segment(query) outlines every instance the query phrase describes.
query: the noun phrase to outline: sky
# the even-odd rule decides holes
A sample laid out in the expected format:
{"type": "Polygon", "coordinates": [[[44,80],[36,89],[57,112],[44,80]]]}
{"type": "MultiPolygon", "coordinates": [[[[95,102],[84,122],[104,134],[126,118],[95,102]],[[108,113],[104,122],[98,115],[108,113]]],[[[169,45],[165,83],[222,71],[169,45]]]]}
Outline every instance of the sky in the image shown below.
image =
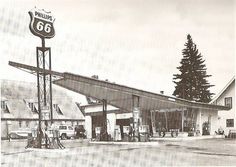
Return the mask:
{"type": "Polygon", "coordinates": [[[46,46],[51,47],[52,53],[52,70],[63,72],[70,72],[76,74],[87,76],[98,75],[101,80],[107,79],[112,82],[140,89],[157,93],[163,90],[165,95],[172,95],[174,90],[173,75],[180,72],[175,68],[180,65],[180,61],[182,57],[182,50],[187,39],[187,34],[191,35],[205,61],[207,69],[207,73],[213,76],[209,78],[209,82],[215,86],[211,88],[211,92],[218,93],[229,81],[235,74],[235,5],[233,0],[224,1],[220,0],[132,0],[59,0],[1,0],[0,5],[0,54],[1,58],[0,63],[0,79],[4,79],[36,82],[36,77],[12,67],[8,65],[8,61],[13,61],[36,66],[36,51],[35,47],[41,45],[40,39],[32,34],[29,29],[30,16],[27,12],[35,7],[51,11],[56,19],[54,25],[56,33],[54,38],[46,40],[46,46]]]}

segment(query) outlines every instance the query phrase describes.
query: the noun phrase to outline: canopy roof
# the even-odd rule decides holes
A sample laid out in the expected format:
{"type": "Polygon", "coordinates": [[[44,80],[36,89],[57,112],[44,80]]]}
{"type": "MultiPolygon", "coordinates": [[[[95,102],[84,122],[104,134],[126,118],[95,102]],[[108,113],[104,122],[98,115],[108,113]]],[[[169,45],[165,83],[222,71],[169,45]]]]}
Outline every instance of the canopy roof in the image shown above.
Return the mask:
{"type": "Polygon", "coordinates": [[[107,100],[107,103],[128,112],[132,111],[132,96],[135,95],[140,97],[140,110],[156,110],[176,108],[182,108],[186,107],[193,108],[200,108],[218,110],[224,110],[228,109],[227,107],[207,104],[205,103],[199,103],[186,100],[163,95],[145,91],[125,86],[96,79],[86,77],[69,73],[64,73],[64,77],[60,79],[54,81],[54,84],[58,85],[81,94],[95,98],[100,100],[105,99],[107,100]]]}
{"type": "Polygon", "coordinates": [[[132,112],[132,99],[133,95],[140,96],[140,110],[144,111],[149,110],[174,109],[172,108],[199,108],[213,110],[217,111],[218,110],[228,110],[228,107],[204,103],[194,102],[182,99],[172,97],[160,94],[158,94],[130,87],[96,79],[66,72],[62,73],[54,71],[44,70],[40,68],[13,62],[9,62],[9,64],[15,67],[30,71],[30,73],[34,73],[38,71],[47,73],[48,74],[52,74],[56,79],[52,82],[55,84],[78,93],[100,100],[107,99],[107,103],[121,109],[125,112],[132,112]]]}

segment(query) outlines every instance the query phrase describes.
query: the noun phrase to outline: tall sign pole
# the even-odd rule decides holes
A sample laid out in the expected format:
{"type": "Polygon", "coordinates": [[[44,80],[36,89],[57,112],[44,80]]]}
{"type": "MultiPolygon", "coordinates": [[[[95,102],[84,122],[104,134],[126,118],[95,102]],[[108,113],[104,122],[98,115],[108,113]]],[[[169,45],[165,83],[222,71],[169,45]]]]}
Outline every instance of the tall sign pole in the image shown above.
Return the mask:
{"type": "MultiPolygon", "coordinates": [[[[49,119],[53,124],[53,120],[52,97],[52,79],[51,74],[45,73],[45,70],[46,69],[50,71],[51,69],[51,48],[49,47],[45,47],[45,38],[49,39],[54,37],[55,35],[55,31],[53,23],[54,23],[55,19],[52,15],[51,12],[46,12],[46,11],[42,9],[42,10],[35,8],[29,11],[30,19],[30,23],[29,27],[32,34],[41,38],[42,46],[40,47],[36,47],[37,68],[43,68],[44,72],[41,72],[37,71],[37,83],[38,105],[39,122],[38,133],[38,147],[41,148],[42,146],[42,122],[43,120],[47,129],[49,119]]],[[[47,139],[46,141],[46,148],[47,146],[47,139]]]]}

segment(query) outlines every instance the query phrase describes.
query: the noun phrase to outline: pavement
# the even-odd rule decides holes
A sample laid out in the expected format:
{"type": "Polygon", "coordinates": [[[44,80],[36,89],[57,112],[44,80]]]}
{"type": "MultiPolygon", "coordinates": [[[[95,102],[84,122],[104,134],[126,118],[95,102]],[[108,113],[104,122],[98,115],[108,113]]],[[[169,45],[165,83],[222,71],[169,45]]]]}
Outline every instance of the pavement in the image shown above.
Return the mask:
{"type": "Polygon", "coordinates": [[[152,146],[156,146],[158,145],[158,141],[185,141],[196,140],[213,139],[222,139],[226,137],[222,135],[210,135],[208,136],[199,136],[181,137],[170,137],[172,136],[164,137],[152,137],[150,138],[150,142],[132,142],[114,141],[90,141],[89,139],[89,143],[98,144],[102,144],[119,145],[133,145],[152,146]]]}
{"type": "Polygon", "coordinates": [[[90,141],[89,143],[93,144],[97,144],[110,145],[125,145],[140,146],[158,146],[159,143],[157,142],[121,142],[105,141],[90,141]]]}
{"type": "Polygon", "coordinates": [[[205,136],[195,136],[183,137],[185,136],[181,137],[175,137],[177,138],[171,137],[162,137],[164,138],[158,137],[153,137],[149,139],[152,141],[181,141],[196,140],[211,139],[218,139],[225,138],[225,136],[223,135],[207,135],[205,136]]]}
{"type": "Polygon", "coordinates": [[[25,149],[27,140],[10,141],[1,141],[1,166],[8,166],[15,167],[22,166],[49,167],[53,166],[62,167],[66,166],[69,167],[78,166],[101,167],[106,166],[113,167],[126,167],[133,166],[137,167],[152,166],[227,166],[235,166],[236,162],[236,140],[228,139],[220,139],[212,138],[214,139],[194,140],[189,140],[183,141],[175,140],[171,141],[163,140],[152,142],[145,142],[137,144],[138,143],[133,143],[129,144],[121,142],[91,142],[87,140],[71,140],[61,141],[66,148],[62,150],[29,149],[25,149]]]}

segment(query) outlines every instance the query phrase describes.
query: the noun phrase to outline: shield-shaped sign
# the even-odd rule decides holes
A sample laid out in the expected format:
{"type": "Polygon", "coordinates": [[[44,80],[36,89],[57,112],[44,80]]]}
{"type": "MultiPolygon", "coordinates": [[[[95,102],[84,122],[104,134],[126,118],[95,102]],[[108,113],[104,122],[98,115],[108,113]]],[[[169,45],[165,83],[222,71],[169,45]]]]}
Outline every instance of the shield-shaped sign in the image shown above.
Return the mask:
{"type": "Polygon", "coordinates": [[[53,23],[54,23],[55,19],[52,15],[51,12],[47,12],[42,9],[42,10],[35,8],[30,11],[29,12],[30,17],[31,19],[30,24],[29,26],[32,33],[37,36],[41,38],[51,38],[55,36],[55,31],[53,23]]]}

